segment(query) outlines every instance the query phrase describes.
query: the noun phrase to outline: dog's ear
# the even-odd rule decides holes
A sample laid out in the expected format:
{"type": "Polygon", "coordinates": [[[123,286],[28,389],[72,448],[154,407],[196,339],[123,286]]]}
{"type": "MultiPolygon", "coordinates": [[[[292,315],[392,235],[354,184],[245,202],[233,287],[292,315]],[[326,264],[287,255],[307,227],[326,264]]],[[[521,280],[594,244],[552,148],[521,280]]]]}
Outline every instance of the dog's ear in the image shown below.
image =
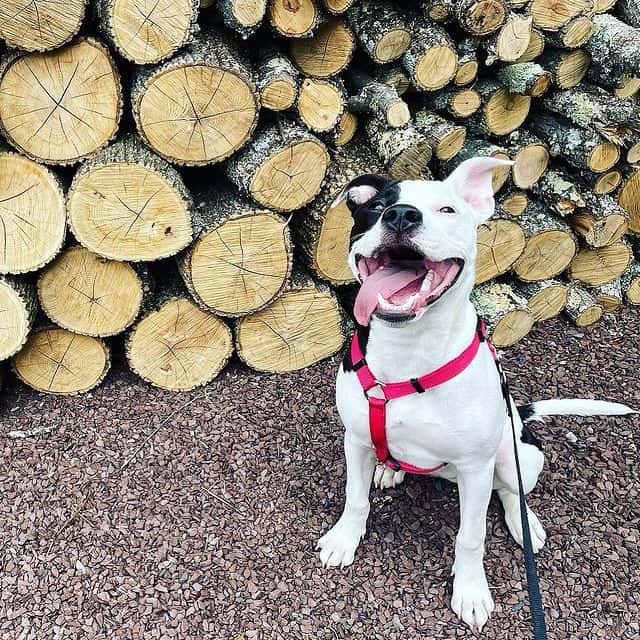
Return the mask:
{"type": "Polygon", "coordinates": [[[360,206],[373,198],[389,183],[388,179],[382,176],[374,174],[365,174],[350,181],[332,203],[332,207],[338,206],[341,203],[345,201],[352,214],[360,206]]]}
{"type": "Polygon", "coordinates": [[[468,203],[476,216],[477,224],[480,225],[493,215],[495,206],[492,182],[492,173],[494,168],[514,165],[512,161],[504,160],[488,157],[476,157],[462,162],[444,182],[451,187],[453,191],[468,203]]]}

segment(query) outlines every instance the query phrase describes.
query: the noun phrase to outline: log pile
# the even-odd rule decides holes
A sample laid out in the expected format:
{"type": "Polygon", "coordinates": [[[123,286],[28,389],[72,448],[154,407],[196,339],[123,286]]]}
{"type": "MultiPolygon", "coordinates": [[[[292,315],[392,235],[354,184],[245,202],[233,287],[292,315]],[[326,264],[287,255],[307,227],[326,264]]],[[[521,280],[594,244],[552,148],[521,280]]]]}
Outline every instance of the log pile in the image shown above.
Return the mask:
{"type": "Polygon", "coordinates": [[[132,370],[147,382],[165,389],[186,390],[213,380],[234,354],[260,372],[290,372],[339,352],[350,329],[344,306],[353,277],[346,261],[351,220],[345,204],[331,205],[346,181],[366,172],[386,173],[396,179],[443,178],[462,160],[479,155],[514,160],[514,165],[494,171],[496,215],[479,229],[475,303],[499,347],[508,347],[528,333],[533,325],[564,312],[567,319],[584,328],[625,304],[640,305],[640,111],[635,100],[640,89],[640,0],[423,0],[413,3],[361,0],[4,0],[0,5],[0,372],[6,360],[20,380],[42,392],[72,394],[87,391],[102,381],[109,369],[112,349],[122,350],[132,370]]]}

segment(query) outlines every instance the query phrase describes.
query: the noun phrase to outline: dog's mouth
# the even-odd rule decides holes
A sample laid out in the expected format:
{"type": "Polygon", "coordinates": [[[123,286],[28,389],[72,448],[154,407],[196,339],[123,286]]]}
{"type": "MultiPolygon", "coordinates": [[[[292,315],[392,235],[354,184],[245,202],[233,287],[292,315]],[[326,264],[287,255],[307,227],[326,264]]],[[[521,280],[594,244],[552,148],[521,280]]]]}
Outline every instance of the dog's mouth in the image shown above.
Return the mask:
{"type": "Polygon", "coordinates": [[[401,246],[381,248],[369,257],[356,254],[356,264],[361,284],[355,303],[354,312],[356,319],[361,325],[367,326],[373,314],[389,322],[403,322],[413,318],[444,295],[456,282],[464,266],[464,261],[458,258],[450,258],[440,261],[432,260],[413,248],[401,246]]]}

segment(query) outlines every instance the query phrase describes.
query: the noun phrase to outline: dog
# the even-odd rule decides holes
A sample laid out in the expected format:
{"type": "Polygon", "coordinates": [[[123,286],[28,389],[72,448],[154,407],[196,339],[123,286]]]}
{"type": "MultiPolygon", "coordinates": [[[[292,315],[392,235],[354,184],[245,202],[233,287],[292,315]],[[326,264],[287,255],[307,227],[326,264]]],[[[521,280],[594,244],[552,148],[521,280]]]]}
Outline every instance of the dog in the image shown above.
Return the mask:
{"type": "MultiPolygon", "coordinates": [[[[511,162],[490,158],[475,158],[462,162],[445,181],[408,180],[394,181],[372,173],[350,181],[336,201],[346,201],[354,221],[350,239],[349,265],[361,285],[353,308],[357,327],[357,347],[348,352],[336,378],[336,405],[345,427],[344,446],[347,475],[344,512],[334,526],[317,543],[323,566],[349,566],[366,529],[371,481],[381,489],[400,484],[409,468],[458,483],[460,522],[454,549],[452,609],[470,628],[481,630],[494,608],[483,565],[487,510],[494,489],[503,504],[507,528],[518,545],[523,543],[512,429],[491,347],[477,334],[477,314],[469,298],[475,281],[477,227],[493,216],[492,170],[511,162]],[[465,353],[473,356],[464,368],[436,386],[422,390],[416,383],[422,375],[455,365],[465,353]],[[373,444],[370,420],[382,421],[386,430],[388,459],[382,465],[377,459],[379,443],[373,444]],[[417,390],[385,402],[381,393],[383,385],[408,380],[417,390]],[[370,388],[363,393],[362,368],[365,359],[370,388]],[[373,410],[383,411],[383,418],[373,416],[373,410]],[[354,363],[354,353],[362,359],[354,363]]],[[[544,466],[544,455],[526,423],[546,415],[618,415],[636,412],[624,405],[590,400],[547,400],[517,408],[509,397],[514,416],[524,493],[532,491],[544,466]]],[[[537,515],[527,510],[533,551],[541,550],[547,535],[537,515]]]]}

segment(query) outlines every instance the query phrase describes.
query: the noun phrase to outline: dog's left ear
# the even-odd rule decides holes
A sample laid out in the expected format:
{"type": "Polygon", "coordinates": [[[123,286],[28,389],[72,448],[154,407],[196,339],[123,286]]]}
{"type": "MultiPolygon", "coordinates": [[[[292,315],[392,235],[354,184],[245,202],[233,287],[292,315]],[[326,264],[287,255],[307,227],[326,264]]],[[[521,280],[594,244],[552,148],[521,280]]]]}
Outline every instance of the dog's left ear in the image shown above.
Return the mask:
{"type": "Polygon", "coordinates": [[[376,195],[388,184],[389,180],[382,176],[374,174],[365,174],[350,181],[332,203],[331,207],[337,206],[342,202],[346,202],[348,207],[353,214],[358,207],[372,199],[376,195]]]}
{"type": "Polygon", "coordinates": [[[478,226],[484,222],[493,215],[495,207],[494,194],[492,184],[492,173],[494,168],[514,165],[512,161],[504,160],[488,157],[477,157],[462,162],[445,181],[453,190],[457,194],[467,202],[475,214],[478,226]]]}

